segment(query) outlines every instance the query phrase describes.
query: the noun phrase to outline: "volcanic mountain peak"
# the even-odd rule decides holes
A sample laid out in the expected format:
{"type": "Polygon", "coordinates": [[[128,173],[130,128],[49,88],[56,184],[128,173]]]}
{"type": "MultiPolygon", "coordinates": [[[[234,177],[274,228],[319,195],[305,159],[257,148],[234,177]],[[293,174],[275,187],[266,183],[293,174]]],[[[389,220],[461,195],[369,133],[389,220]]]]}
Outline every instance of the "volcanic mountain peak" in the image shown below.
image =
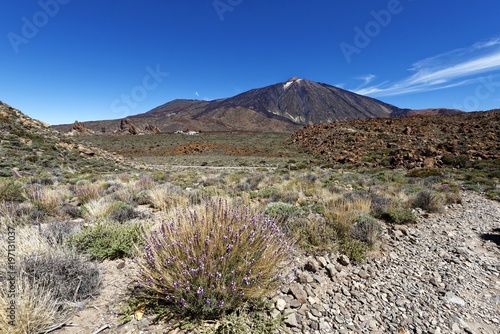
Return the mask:
{"type": "Polygon", "coordinates": [[[297,83],[301,81],[302,79],[299,78],[294,76],[295,77],[293,77],[288,80],[287,81],[284,85],[284,89],[286,90],[291,85],[296,82],[297,82],[297,83]]]}

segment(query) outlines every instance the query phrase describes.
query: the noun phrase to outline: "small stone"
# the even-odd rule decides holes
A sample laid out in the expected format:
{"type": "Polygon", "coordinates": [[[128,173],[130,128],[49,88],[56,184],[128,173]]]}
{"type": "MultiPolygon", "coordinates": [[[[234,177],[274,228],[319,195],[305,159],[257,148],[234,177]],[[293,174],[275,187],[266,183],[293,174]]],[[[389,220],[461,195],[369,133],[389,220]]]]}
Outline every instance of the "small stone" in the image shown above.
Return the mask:
{"type": "Polygon", "coordinates": [[[395,303],[396,303],[397,306],[404,306],[404,305],[406,302],[406,300],[402,298],[398,298],[395,303]]]}
{"type": "Polygon", "coordinates": [[[449,302],[450,303],[456,304],[461,306],[465,306],[466,304],[466,302],[461,298],[457,296],[452,292],[448,291],[450,292],[446,292],[445,296],[445,300],[449,302]]]}
{"type": "Polygon", "coordinates": [[[281,312],[279,310],[275,309],[270,313],[270,314],[273,319],[277,319],[281,314],[281,312]]]}
{"type": "Polygon", "coordinates": [[[292,299],[289,304],[291,308],[299,308],[302,304],[299,300],[295,299],[292,299]]]}
{"type": "Polygon", "coordinates": [[[298,301],[302,303],[306,303],[307,299],[307,294],[301,286],[295,282],[293,282],[290,287],[290,290],[293,295],[298,301]]]}
{"type": "Polygon", "coordinates": [[[330,324],[326,322],[324,322],[322,321],[319,325],[319,329],[320,331],[328,333],[331,332],[332,328],[330,324]]]}
{"type": "Polygon", "coordinates": [[[299,282],[303,284],[307,283],[311,283],[314,282],[314,279],[312,275],[308,272],[299,272],[298,275],[299,282]]]}
{"type": "Polygon", "coordinates": [[[331,264],[328,264],[326,268],[327,268],[327,270],[328,274],[331,279],[335,279],[334,278],[338,272],[336,269],[335,265],[331,264]]]}
{"type": "Polygon", "coordinates": [[[312,312],[307,312],[307,318],[312,321],[318,321],[318,318],[311,313],[312,312]]]}
{"type": "Polygon", "coordinates": [[[370,276],[366,271],[362,270],[360,270],[358,274],[359,277],[363,279],[366,279],[370,277],[370,276]]]}
{"type": "Polygon", "coordinates": [[[311,296],[310,295],[307,299],[309,303],[309,304],[313,305],[317,303],[318,302],[320,302],[317,299],[317,298],[311,296]]]}
{"type": "Polygon", "coordinates": [[[125,266],[125,262],[124,261],[120,262],[117,266],[117,269],[123,269],[125,266]]]}
{"type": "Polygon", "coordinates": [[[287,304],[285,300],[280,298],[276,300],[275,304],[275,308],[280,311],[283,311],[286,307],[287,304]]]}
{"type": "Polygon", "coordinates": [[[314,316],[319,318],[320,316],[321,318],[322,314],[318,309],[314,308],[313,307],[310,311],[314,316]]]}
{"type": "Polygon", "coordinates": [[[141,321],[137,322],[137,326],[139,330],[142,330],[150,326],[150,323],[148,319],[147,318],[143,318],[141,321]]]}
{"type": "Polygon", "coordinates": [[[377,321],[376,321],[372,319],[373,320],[369,320],[368,323],[368,327],[373,330],[379,329],[378,328],[378,326],[377,321]]]}
{"type": "Polygon", "coordinates": [[[339,255],[338,261],[340,264],[344,266],[348,266],[350,263],[350,262],[349,258],[345,255],[344,254],[340,256],[339,255]]]}
{"type": "Polygon", "coordinates": [[[326,282],[326,278],[325,280],[324,276],[316,274],[313,274],[313,277],[315,281],[321,285],[325,284],[326,282]]]}
{"type": "Polygon", "coordinates": [[[432,277],[429,281],[433,286],[438,287],[439,287],[440,284],[439,284],[438,280],[434,277],[432,277]]]}
{"type": "Polygon", "coordinates": [[[320,266],[318,262],[316,260],[309,258],[311,259],[308,259],[304,266],[304,269],[310,272],[316,273],[317,272],[320,270],[320,266]]]}
{"type": "Polygon", "coordinates": [[[317,256],[316,259],[322,267],[326,267],[328,264],[328,262],[325,257],[321,256],[317,256]]]}
{"type": "Polygon", "coordinates": [[[289,315],[284,319],[285,324],[286,324],[289,326],[299,328],[301,327],[297,320],[296,314],[294,313],[293,313],[289,315]]]}

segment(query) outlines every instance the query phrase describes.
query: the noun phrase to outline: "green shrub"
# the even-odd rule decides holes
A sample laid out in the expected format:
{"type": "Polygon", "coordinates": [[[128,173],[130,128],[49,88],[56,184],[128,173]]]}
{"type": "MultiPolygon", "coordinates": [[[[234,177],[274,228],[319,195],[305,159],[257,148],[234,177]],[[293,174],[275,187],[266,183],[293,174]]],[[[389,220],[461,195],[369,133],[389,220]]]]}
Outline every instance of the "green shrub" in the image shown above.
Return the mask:
{"type": "Polygon", "coordinates": [[[359,240],[350,238],[346,238],[339,242],[338,247],[339,245],[339,251],[349,257],[350,260],[359,263],[365,259],[369,248],[365,243],[359,240]]]}
{"type": "Polygon", "coordinates": [[[270,199],[271,201],[275,201],[279,200],[279,191],[277,188],[273,187],[269,187],[264,189],[259,192],[259,197],[264,198],[270,199]]]}
{"type": "Polygon", "coordinates": [[[0,181],[0,201],[17,202],[21,202],[25,200],[26,196],[24,186],[21,182],[10,179],[4,181],[0,181]]]}
{"type": "Polygon", "coordinates": [[[439,169],[435,168],[416,168],[411,170],[405,175],[408,177],[422,178],[433,177],[439,177],[443,176],[443,171],[439,169]]]}
{"type": "Polygon", "coordinates": [[[441,197],[436,193],[431,191],[425,190],[417,193],[412,202],[412,208],[420,208],[426,211],[431,213],[440,211],[442,207],[441,197]]]}
{"type": "Polygon", "coordinates": [[[111,212],[109,218],[115,221],[122,223],[133,219],[138,217],[139,213],[135,211],[134,207],[131,205],[124,202],[118,201],[113,203],[113,207],[111,212]]]}
{"type": "Polygon", "coordinates": [[[176,220],[163,224],[159,230],[145,237],[142,254],[138,259],[140,268],[140,281],[146,301],[162,301],[174,315],[202,319],[215,319],[236,309],[246,301],[252,301],[274,292],[280,285],[284,271],[290,264],[292,254],[289,242],[273,221],[258,215],[252,215],[247,208],[236,208],[221,200],[207,202],[204,208],[198,211],[180,212],[176,220]]]}
{"type": "Polygon", "coordinates": [[[369,246],[372,246],[375,242],[379,240],[382,233],[383,232],[382,227],[378,221],[374,218],[368,215],[364,214],[357,217],[354,224],[351,229],[350,233],[352,238],[361,241],[365,243],[369,246]]]}
{"type": "Polygon", "coordinates": [[[407,208],[395,207],[391,207],[388,211],[384,216],[390,223],[399,224],[410,224],[418,222],[416,217],[413,213],[411,209],[407,208]]]}
{"type": "Polygon", "coordinates": [[[389,209],[393,204],[394,199],[381,195],[375,194],[371,194],[371,213],[374,217],[379,218],[379,219],[384,217],[387,213],[389,209]]]}
{"type": "Polygon", "coordinates": [[[122,258],[132,256],[134,244],[141,240],[141,230],[138,224],[123,225],[118,223],[106,222],[99,222],[94,226],[84,228],[81,233],[72,236],[68,238],[67,245],[85,253],[98,260],[122,258]]]}
{"type": "Polygon", "coordinates": [[[264,210],[264,215],[275,218],[280,217],[285,217],[296,216],[304,214],[304,209],[291,204],[280,202],[276,202],[272,203],[269,203],[264,210]]]}

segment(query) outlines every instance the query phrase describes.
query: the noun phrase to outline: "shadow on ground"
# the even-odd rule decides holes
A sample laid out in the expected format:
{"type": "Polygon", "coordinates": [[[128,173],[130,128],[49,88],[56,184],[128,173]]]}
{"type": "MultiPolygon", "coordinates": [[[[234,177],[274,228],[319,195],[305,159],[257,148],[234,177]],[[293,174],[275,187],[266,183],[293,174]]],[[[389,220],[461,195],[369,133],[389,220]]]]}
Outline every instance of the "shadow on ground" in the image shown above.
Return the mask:
{"type": "Polygon", "coordinates": [[[500,228],[495,228],[489,233],[482,234],[481,237],[484,240],[490,241],[495,243],[498,246],[500,246],[500,228]]]}

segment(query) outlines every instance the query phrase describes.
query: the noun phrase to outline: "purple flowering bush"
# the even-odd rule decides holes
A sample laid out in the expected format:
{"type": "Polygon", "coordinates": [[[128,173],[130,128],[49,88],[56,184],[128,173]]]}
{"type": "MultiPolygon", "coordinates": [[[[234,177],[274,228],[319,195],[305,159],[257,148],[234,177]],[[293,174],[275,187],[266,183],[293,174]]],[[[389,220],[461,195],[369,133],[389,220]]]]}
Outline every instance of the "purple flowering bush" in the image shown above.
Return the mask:
{"type": "Polygon", "coordinates": [[[280,230],[273,220],[259,215],[253,215],[248,208],[233,207],[226,201],[220,199],[206,202],[203,209],[196,211],[182,211],[174,221],[163,223],[159,229],[145,236],[145,242],[138,261],[140,268],[139,279],[146,298],[157,303],[166,305],[172,313],[180,316],[202,319],[215,319],[234,310],[244,302],[258,299],[277,291],[287,273],[291,263],[293,254],[290,240],[280,230]]]}

